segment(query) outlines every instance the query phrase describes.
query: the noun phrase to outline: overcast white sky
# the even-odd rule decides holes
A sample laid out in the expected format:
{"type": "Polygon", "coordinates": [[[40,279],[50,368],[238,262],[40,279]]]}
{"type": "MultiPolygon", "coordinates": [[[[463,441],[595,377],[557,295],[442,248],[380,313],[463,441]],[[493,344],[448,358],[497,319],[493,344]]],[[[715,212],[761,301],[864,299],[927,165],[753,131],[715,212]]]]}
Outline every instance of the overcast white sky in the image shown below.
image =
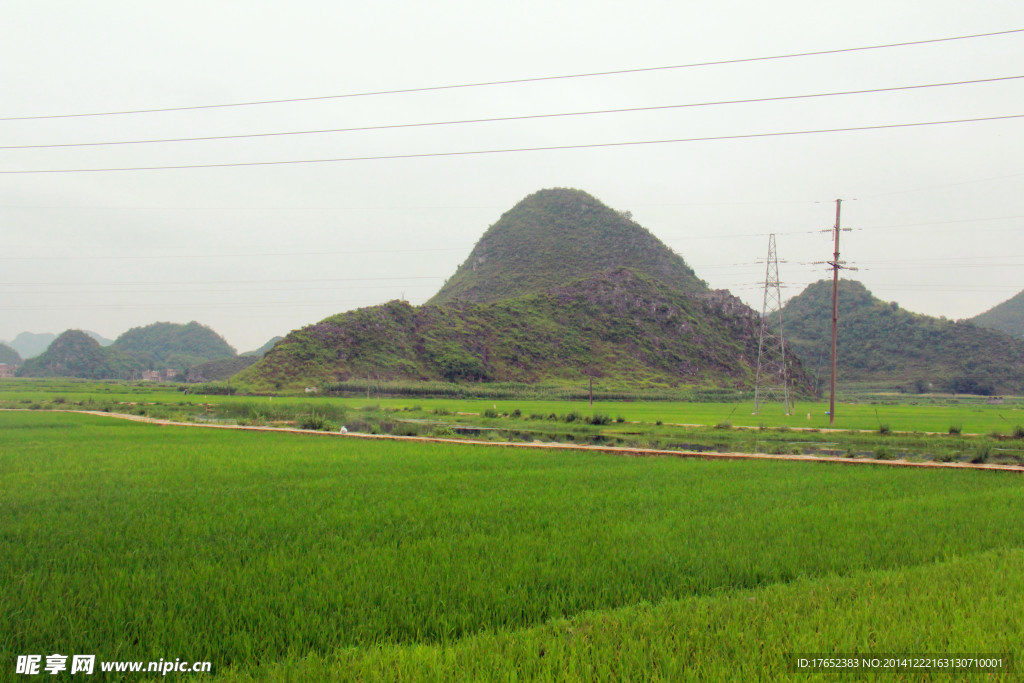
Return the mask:
{"type": "Polygon", "coordinates": [[[838,54],[606,76],[423,92],[142,114],[10,120],[31,117],[277,100],[643,68],[870,46],[1024,28],[1024,4],[1018,0],[707,1],[362,2],[175,2],[14,0],[4,3],[0,36],[0,303],[0,337],[85,327],[112,339],[131,327],[159,321],[198,321],[216,329],[241,351],[337,312],[405,296],[414,305],[429,298],[467,255],[482,232],[520,199],[543,187],[576,187],[633,217],[681,254],[712,287],[729,289],[760,311],[768,234],[776,232],[786,299],[827,274],[818,264],[832,253],[829,236],[815,233],[834,223],[834,198],[844,197],[842,253],[875,295],[917,312],[959,318],[978,314],[1024,289],[1024,118],[898,129],[565,150],[282,165],[70,173],[8,173],[22,171],[239,163],[401,155],[743,135],[1024,114],[1024,79],[859,95],[530,120],[208,141],[22,149],[9,147],[304,131],[699,103],[1024,76],[1024,33],[838,54]]]}

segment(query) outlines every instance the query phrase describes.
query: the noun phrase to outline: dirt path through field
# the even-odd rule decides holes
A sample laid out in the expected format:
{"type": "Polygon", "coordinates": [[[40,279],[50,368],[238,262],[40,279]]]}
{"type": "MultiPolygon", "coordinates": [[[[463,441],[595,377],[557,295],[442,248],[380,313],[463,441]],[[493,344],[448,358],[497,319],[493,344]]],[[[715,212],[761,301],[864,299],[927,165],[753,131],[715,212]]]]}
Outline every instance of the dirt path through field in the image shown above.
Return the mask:
{"type": "MultiPolygon", "coordinates": [[[[343,433],[290,428],[234,425],[222,425],[178,422],[136,415],[97,411],[57,410],[53,412],[85,414],[166,426],[303,434],[326,437],[404,441],[432,443],[444,443],[515,448],[568,450],[614,454],[637,457],[652,456],[695,458],[711,460],[776,460],[902,467],[991,470],[1024,473],[1024,466],[951,462],[860,459],[824,456],[786,455],[758,453],[716,453],[571,444],[552,442],[507,442],[411,436],[377,435],[351,432],[343,433]]],[[[41,412],[22,409],[13,409],[18,412],[41,412]]]]}

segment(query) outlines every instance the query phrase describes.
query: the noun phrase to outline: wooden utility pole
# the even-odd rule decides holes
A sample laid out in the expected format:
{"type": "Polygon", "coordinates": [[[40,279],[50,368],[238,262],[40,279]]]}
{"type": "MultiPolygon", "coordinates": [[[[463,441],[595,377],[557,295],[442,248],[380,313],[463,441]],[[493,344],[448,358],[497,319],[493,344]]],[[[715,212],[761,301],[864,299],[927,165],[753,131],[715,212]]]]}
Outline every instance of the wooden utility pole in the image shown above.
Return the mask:
{"type": "Polygon", "coordinates": [[[840,267],[839,256],[840,223],[841,199],[837,199],[835,225],[833,229],[834,237],[834,255],[831,264],[833,271],[832,320],[831,341],[831,365],[830,388],[829,419],[830,426],[834,425],[835,411],[835,388],[837,369],[837,334],[838,312],[838,275],[840,267]]]}

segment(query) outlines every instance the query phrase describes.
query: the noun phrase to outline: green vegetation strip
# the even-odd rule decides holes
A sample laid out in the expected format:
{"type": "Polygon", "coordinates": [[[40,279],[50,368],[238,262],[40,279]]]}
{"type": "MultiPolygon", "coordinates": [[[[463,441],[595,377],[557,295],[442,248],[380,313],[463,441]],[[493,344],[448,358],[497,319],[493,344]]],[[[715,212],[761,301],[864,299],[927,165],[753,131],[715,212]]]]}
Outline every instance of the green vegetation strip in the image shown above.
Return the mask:
{"type": "MultiPolygon", "coordinates": [[[[777,599],[824,605],[834,580],[882,570],[907,577],[895,600],[930,590],[943,609],[968,599],[979,605],[970,621],[925,614],[902,625],[899,609],[870,631],[868,612],[853,620],[856,649],[892,650],[980,644],[982,632],[997,649],[1020,628],[972,594],[1019,609],[1020,589],[1005,589],[984,571],[967,567],[957,580],[933,585],[933,577],[909,570],[939,562],[969,562],[982,553],[1019,567],[1019,555],[998,553],[1024,547],[1022,479],[996,472],[809,466],[802,463],[619,458],[562,451],[528,451],[443,444],[300,438],[293,435],[175,428],[39,411],[0,414],[0,624],[0,662],[22,653],[95,653],[104,659],[209,659],[217,671],[259,676],[271,666],[355,656],[386,672],[404,652],[414,652],[410,681],[420,666],[432,669],[431,656],[461,657],[459,648],[498,647],[517,630],[560,628],[558,619],[613,609],[625,636],[645,625],[650,604],[705,599],[743,622],[742,602],[780,583],[799,587],[777,599]],[[894,643],[881,637],[903,632],[894,643]],[[822,594],[810,585],[825,580],[822,594]]],[[[710,636],[699,619],[678,630],[657,626],[643,645],[599,644],[608,662],[677,649],[680,663],[715,643],[723,668],[748,658],[770,664],[789,646],[783,629],[736,641],[721,627],[710,636]]],[[[566,656],[588,660],[586,650],[566,656]]]]}
{"type": "MultiPolygon", "coordinates": [[[[58,379],[0,379],[0,407],[25,407],[59,400],[66,404],[80,404],[92,410],[126,404],[153,405],[187,414],[202,406],[242,406],[247,413],[272,413],[287,408],[311,411],[357,410],[369,406],[398,409],[420,406],[425,411],[446,410],[452,413],[484,413],[488,408],[504,414],[519,410],[523,415],[538,414],[598,413],[631,422],[714,425],[726,423],[739,427],[774,427],[820,429],[829,428],[827,401],[798,401],[791,415],[785,415],[779,403],[766,403],[759,414],[753,414],[753,401],[688,401],[681,389],[676,400],[629,400],[599,400],[591,407],[585,400],[539,399],[528,395],[493,398],[436,398],[413,396],[378,396],[376,387],[369,398],[358,393],[347,397],[311,395],[240,396],[202,393],[195,386],[58,379]]],[[[948,433],[952,427],[964,434],[1013,433],[1017,426],[1024,426],[1024,398],[1004,398],[1000,404],[980,397],[872,396],[838,404],[834,428],[845,430],[879,430],[883,425],[893,432],[923,432],[948,433]]]]}
{"type": "Polygon", "coordinates": [[[0,380],[0,409],[59,410],[69,409],[121,413],[185,423],[279,427],[338,432],[343,425],[351,432],[394,435],[488,440],[495,442],[547,442],[683,452],[740,453],[832,457],[858,461],[899,461],[984,464],[1007,466],[1024,466],[1024,404],[1017,398],[994,404],[975,399],[931,399],[910,404],[883,403],[841,406],[840,431],[813,426],[827,423],[814,405],[802,406],[795,415],[783,415],[780,404],[766,404],[759,415],[750,415],[750,403],[622,402],[596,402],[593,407],[571,401],[449,399],[349,398],[317,396],[238,396],[186,394],[163,384],[44,380],[0,380]]]}

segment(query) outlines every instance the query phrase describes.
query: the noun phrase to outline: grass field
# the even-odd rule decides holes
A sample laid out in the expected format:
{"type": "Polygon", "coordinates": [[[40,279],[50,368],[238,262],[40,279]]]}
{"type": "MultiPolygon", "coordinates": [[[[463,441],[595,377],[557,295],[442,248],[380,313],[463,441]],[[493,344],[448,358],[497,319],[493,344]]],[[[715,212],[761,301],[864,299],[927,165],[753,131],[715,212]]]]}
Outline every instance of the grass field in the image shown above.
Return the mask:
{"type": "Polygon", "coordinates": [[[563,451],[528,452],[453,444],[419,444],[150,426],[87,416],[32,411],[0,414],[0,624],[0,661],[11,663],[17,653],[95,653],[103,658],[212,660],[216,677],[231,680],[619,680],[695,678],[744,680],[785,677],[788,652],[1021,652],[1024,480],[1017,474],[971,471],[926,471],[777,462],[731,462],[630,458],[563,451]]]}

